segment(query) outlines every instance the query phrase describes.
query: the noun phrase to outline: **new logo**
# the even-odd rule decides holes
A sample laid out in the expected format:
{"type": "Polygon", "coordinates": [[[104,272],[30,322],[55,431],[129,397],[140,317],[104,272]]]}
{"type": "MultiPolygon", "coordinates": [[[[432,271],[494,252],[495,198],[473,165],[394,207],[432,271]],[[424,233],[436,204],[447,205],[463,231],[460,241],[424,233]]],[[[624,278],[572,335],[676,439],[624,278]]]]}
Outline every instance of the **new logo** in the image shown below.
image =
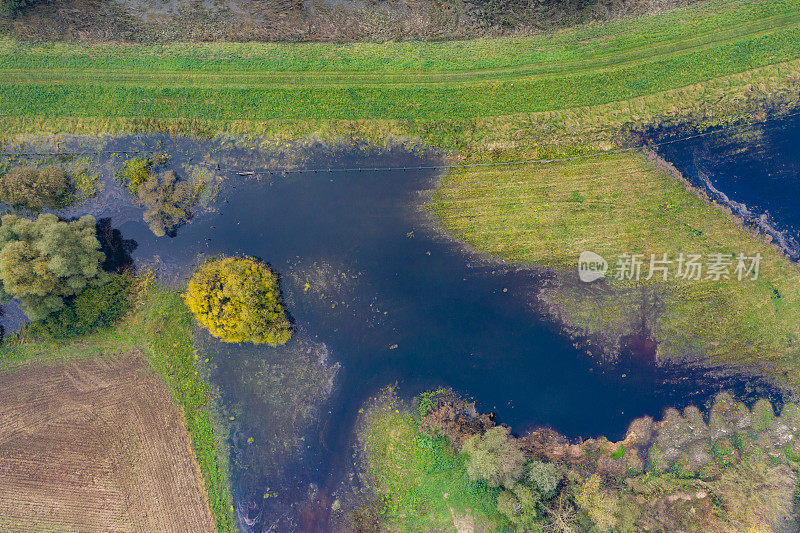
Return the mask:
{"type": "Polygon", "coordinates": [[[590,251],[585,251],[580,254],[578,261],[578,273],[580,281],[588,283],[605,277],[608,267],[607,261],[600,255],[590,251]]]}

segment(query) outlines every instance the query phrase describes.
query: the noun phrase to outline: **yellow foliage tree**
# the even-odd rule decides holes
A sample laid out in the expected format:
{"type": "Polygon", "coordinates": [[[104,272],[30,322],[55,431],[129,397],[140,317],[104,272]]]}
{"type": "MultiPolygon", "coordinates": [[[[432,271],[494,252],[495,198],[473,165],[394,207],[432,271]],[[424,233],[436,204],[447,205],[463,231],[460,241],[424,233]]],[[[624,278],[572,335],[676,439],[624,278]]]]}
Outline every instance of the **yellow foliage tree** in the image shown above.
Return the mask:
{"type": "Polygon", "coordinates": [[[574,499],[577,506],[585,511],[600,531],[609,531],[615,528],[618,523],[619,500],[614,496],[604,491],[602,487],[602,478],[597,474],[593,474],[580,486],[574,499]]]}
{"type": "Polygon", "coordinates": [[[267,265],[250,258],[226,257],[203,263],[193,275],[189,282],[185,296],[186,303],[200,324],[207,328],[211,334],[226,342],[250,342],[275,346],[283,344],[291,338],[293,331],[282,304],[276,275],[267,265]]]}

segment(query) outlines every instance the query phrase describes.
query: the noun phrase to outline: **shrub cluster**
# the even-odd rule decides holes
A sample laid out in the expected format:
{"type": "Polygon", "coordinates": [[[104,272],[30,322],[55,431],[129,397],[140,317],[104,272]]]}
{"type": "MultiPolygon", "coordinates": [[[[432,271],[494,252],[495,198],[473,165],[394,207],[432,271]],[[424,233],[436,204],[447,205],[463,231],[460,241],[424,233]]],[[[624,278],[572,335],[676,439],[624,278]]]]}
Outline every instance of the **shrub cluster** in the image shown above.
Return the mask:
{"type": "Polygon", "coordinates": [[[520,440],[511,435],[509,428],[502,426],[495,426],[482,433],[478,433],[469,438],[464,444],[461,451],[467,454],[467,472],[472,480],[483,480],[490,486],[503,488],[497,499],[497,508],[509,521],[522,530],[532,530],[542,519],[542,504],[556,496],[563,476],[562,470],[556,464],[527,460],[520,440]]]}
{"type": "MultiPolygon", "coordinates": [[[[793,496],[800,493],[797,473],[800,469],[800,406],[788,402],[777,416],[771,403],[761,398],[750,408],[727,393],[718,394],[706,418],[697,407],[689,406],[682,412],[667,408],[660,423],[647,416],[632,421],[624,440],[615,444],[602,437],[573,444],[551,429],[536,429],[521,437],[514,437],[508,428],[500,426],[485,427],[474,408],[453,394],[425,393],[418,403],[426,403],[419,426],[426,435],[447,435],[455,451],[465,454],[465,471],[472,482],[482,482],[496,491],[495,508],[515,531],[567,530],[600,532],[667,531],[722,531],[769,530],[772,525],[791,523],[791,528],[800,527],[796,512],[792,514],[793,496]]],[[[505,524],[495,523],[501,530],[505,524]]]]}
{"type": "Polygon", "coordinates": [[[250,258],[227,257],[207,262],[200,266],[189,281],[185,298],[188,308],[193,312],[199,323],[209,330],[211,334],[227,342],[242,342],[265,343],[274,346],[286,343],[292,335],[292,328],[281,302],[277,275],[265,264],[250,258]]]}
{"type": "Polygon", "coordinates": [[[187,181],[180,179],[173,170],[155,172],[156,168],[163,166],[168,158],[162,153],[148,158],[136,158],[126,161],[123,167],[116,176],[137,198],[140,204],[147,208],[142,217],[153,233],[160,237],[172,233],[181,225],[190,219],[197,204],[202,185],[195,187],[187,181]]]}
{"type": "Polygon", "coordinates": [[[525,460],[525,457],[516,439],[511,438],[509,428],[501,426],[495,426],[484,433],[475,435],[466,442],[461,450],[469,456],[467,471],[472,479],[484,479],[490,486],[511,485],[521,477],[525,460]]]}
{"type": "Polygon", "coordinates": [[[74,191],[69,175],[60,167],[51,165],[42,167],[28,166],[16,166],[0,176],[0,201],[15,207],[23,207],[34,211],[38,211],[44,208],[55,209],[66,207],[71,203],[74,191]]]}
{"type": "Polygon", "coordinates": [[[66,301],[65,306],[40,321],[32,323],[29,327],[29,332],[35,337],[40,336],[49,336],[55,338],[64,338],[87,334],[100,328],[107,327],[115,323],[129,308],[131,279],[127,276],[119,274],[108,274],[106,281],[97,285],[90,285],[78,295],[66,301]]]}
{"type": "Polygon", "coordinates": [[[152,175],[138,187],[137,195],[140,201],[147,208],[142,217],[156,236],[163,236],[174,231],[177,227],[184,223],[192,216],[193,210],[197,203],[197,192],[187,181],[180,181],[172,170],[152,175]]]}
{"type": "Polygon", "coordinates": [[[104,257],[97,238],[94,217],[86,216],[71,222],[61,221],[53,214],[42,214],[35,221],[13,215],[4,215],[0,224],[0,296],[4,299],[19,298],[23,309],[32,320],[39,320],[65,307],[66,300],[83,292],[87,287],[105,282],[107,278],[101,267],[104,257]]]}
{"type": "Polygon", "coordinates": [[[126,186],[133,194],[137,193],[139,186],[151,177],[153,166],[153,161],[149,158],[138,157],[125,161],[122,169],[116,174],[116,178],[126,186]]]}

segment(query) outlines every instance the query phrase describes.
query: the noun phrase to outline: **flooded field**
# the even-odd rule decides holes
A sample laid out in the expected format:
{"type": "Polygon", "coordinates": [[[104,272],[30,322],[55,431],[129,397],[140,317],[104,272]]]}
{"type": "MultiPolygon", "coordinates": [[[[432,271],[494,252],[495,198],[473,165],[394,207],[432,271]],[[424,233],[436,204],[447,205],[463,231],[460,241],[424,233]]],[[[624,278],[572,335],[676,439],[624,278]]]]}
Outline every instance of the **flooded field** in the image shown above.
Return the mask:
{"type": "Polygon", "coordinates": [[[306,146],[296,158],[234,140],[212,142],[152,136],[111,139],[101,145],[80,139],[68,140],[67,148],[94,150],[94,167],[105,176],[103,194],[66,215],[92,214],[119,233],[118,238],[137,266],[153,268],[164,282],[179,286],[202,259],[222,255],[244,254],[266,260],[281,277],[281,289],[298,334],[283,347],[224,344],[199,331],[198,345],[211,381],[219,389],[230,430],[234,491],[240,524],[257,531],[294,526],[301,520],[303,502],[322,500],[350,468],[353,425],[361,405],[382,388],[397,383],[402,395],[412,395],[432,387],[446,386],[475,399],[479,411],[492,411],[517,432],[547,424],[571,438],[595,436],[621,437],[631,419],[643,415],[659,416],[664,407],[703,403],[721,388],[732,389],[746,397],[752,391],[748,378],[714,379],[697,369],[653,365],[641,350],[625,353],[616,363],[604,363],[587,354],[536,308],[534,295],[548,273],[506,264],[480,256],[443,234],[425,205],[437,178],[436,166],[435,156],[396,150],[377,153],[349,147],[306,146]],[[171,155],[167,167],[184,176],[203,168],[217,188],[191,222],[177,229],[175,236],[155,237],[142,220],[142,210],[112,177],[121,160],[136,152],[160,151],[171,155]],[[285,168],[316,171],[282,173],[285,168]]]}
{"type": "Polygon", "coordinates": [[[797,154],[800,143],[800,117],[794,116],[731,131],[717,131],[710,134],[665,144],[658,151],[672,163],[695,185],[707,191],[712,198],[727,205],[738,215],[768,235],[794,260],[800,259],[800,212],[797,208],[797,200],[800,196],[800,159],[797,154]]]}

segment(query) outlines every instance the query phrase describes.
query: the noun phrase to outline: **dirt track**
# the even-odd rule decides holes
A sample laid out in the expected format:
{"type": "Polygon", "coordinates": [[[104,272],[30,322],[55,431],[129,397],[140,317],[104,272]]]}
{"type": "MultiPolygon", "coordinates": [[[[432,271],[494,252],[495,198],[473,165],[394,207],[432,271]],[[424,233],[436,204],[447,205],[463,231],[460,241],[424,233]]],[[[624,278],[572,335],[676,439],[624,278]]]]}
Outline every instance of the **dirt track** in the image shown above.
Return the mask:
{"type": "Polygon", "coordinates": [[[0,376],[0,531],[202,532],[215,530],[200,475],[180,413],[172,402],[168,391],[143,358],[130,355],[112,360],[87,360],[52,366],[26,366],[0,376]]]}

